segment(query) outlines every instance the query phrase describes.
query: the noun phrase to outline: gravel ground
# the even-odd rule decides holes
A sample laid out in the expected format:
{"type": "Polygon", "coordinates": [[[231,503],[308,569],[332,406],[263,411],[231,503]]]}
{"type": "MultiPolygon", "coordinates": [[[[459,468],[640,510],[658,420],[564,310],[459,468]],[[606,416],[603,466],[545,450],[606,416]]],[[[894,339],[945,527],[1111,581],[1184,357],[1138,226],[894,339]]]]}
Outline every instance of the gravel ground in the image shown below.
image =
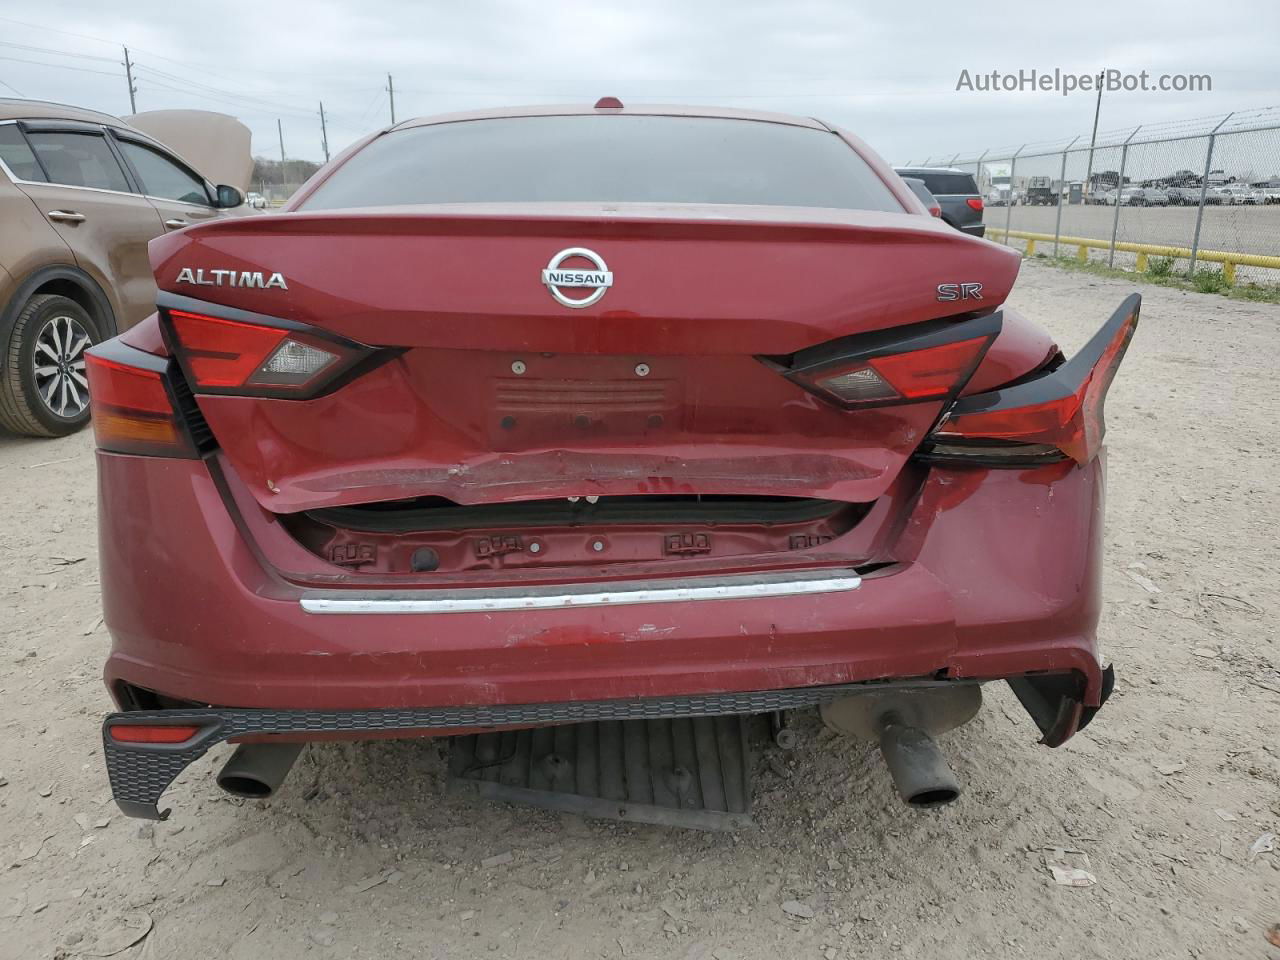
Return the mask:
{"type": "MultiPolygon", "coordinates": [[[[1147,286],[1143,322],[1110,398],[1110,481],[1104,644],[1120,675],[1115,697],[1088,731],[1055,752],[1036,746],[1034,727],[1007,690],[992,688],[980,718],[944,740],[968,792],[954,806],[924,814],[905,809],[893,798],[878,755],[801,717],[801,743],[793,754],[761,753],[756,785],[756,828],[731,836],[608,823],[502,806],[472,806],[442,793],[442,749],[431,741],[311,746],[276,800],[250,804],[220,796],[211,777],[226,748],[194,765],[171,792],[173,820],[154,825],[121,817],[110,800],[98,741],[100,716],[109,706],[98,675],[108,640],[98,618],[93,462],[88,434],[50,443],[0,438],[0,518],[4,539],[0,644],[0,812],[0,957],[462,957],[855,958],[859,957],[1280,958],[1265,932],[1280,919],[1280,852],[1249,852],[1263,834],[1280,832],[1280,650],[1275,637],[1276,399],[1274,371],[1280,308],[1147,286]],[[1096,884],[1078,889],[1055,884],[1047,867],[1055,849],[1096,876],[1096,884]]],[[[1050,326],[1069,350],[1078,347],[1132,286],[1027,263],[1011,302],[1050,326]]]]}

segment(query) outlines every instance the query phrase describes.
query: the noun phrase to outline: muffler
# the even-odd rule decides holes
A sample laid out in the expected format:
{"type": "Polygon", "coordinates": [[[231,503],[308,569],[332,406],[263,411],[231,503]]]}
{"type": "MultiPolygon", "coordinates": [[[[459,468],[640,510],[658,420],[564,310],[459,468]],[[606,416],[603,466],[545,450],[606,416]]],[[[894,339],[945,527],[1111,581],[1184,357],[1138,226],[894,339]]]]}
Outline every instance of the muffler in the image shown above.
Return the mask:
{"type": "Polygon", "coordinates": [[[881,725],[879,747],[899,796],[910,806],[921,808],[941,806],[953,802],[962,793],[959,783],[933,738],[927,733],[917,728],[899,723],[890,714],[881,725]]]}
{"type": "Polygon", "coordinates": [[[916,690],[871,691],[823,704],[820,709],[825,724],[837,732],[877,743],[900,797],[910,806],[923,809],[945,805],[957,799],[962,791],[959,783],[933,737],[969,722],[981,707],[981,690],[977,684],[956,683],[921,688],[916,690]]]}
{"type": "Polygon", "coordinates": [[[253,799],[264,799],[274,794],[287,776],[305,743],[248,743],[239,745],[217,775],[217,783],[224,790],[236,796],[253,799]]]}

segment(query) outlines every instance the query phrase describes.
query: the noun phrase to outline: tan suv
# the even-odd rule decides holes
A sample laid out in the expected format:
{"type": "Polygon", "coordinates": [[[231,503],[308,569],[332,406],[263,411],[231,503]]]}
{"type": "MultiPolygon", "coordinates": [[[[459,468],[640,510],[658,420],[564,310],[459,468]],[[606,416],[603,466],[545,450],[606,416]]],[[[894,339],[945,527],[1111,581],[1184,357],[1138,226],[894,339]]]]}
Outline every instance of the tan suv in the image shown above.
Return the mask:
{"type": "Polygon", "coordinates": [[[31,436],[62,436],[84,427],[89,417],[84,355],[86,347],[123,331],[153,312],[155,291],[147,253],[148,241],[164,233],[212,218],[250,212],[238,188],[212,184],[160,143],[112,116],[52,103],[0,99],[0,428],[31,436]]]}

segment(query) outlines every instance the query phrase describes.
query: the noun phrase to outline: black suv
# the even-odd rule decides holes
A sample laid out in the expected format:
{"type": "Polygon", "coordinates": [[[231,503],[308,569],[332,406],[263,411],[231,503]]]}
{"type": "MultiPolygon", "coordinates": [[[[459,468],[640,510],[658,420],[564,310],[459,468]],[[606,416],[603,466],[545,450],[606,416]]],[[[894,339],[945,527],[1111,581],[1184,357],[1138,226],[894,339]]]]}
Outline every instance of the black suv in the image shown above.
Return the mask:
{"type": "Polygon", "coordinates": [[[961,231],[979,237],[985,236],[985,226],[983,219],[983,202],[972,174],[953,168],[903,167],[894,169],[901,177],[921,180],[941,205],[941,217],[944,222],[961,231]]]}

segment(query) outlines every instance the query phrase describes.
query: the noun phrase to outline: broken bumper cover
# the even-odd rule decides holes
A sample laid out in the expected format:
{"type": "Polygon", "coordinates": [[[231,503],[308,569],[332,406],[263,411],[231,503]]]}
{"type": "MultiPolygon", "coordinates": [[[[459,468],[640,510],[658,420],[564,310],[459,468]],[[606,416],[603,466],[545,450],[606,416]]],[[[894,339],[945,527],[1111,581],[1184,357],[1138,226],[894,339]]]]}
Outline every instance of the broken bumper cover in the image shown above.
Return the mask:
{"type": "MultiPolygon", "coordinates": [[[[104,750],[114,798],[124,813],[137,817],[163,820],[169,812],[158,810],[158,799],[182,770],[217,744],[232,738],[251,736],[435,731],[441,733],[492,727],[553,725],[606,720],[666,719],[755,714],[808,707],[867,689],[866,683],[811,688],[680,697],[584,702],[355,711],[251,710],[216,709],[134,711],[109,715],[103,727],[104,750]],[[111,735],[113,726],[194,726],[198,731],[182,744],[122,742],[111,735]]],[[[917,683],[877,684],[874,689],[938,686],[946,681],[921,681],[917,683]]]]}
{"type": "Polygon", "coordinates": [[[123,710],[107,723],[194,724],[198,734],[176,745],[106,742],[113,789],[126,813],[155,817],[161,792],[186,765],[222,740],[265,735],[386,735],[390,731],[442,733],[601,719],[727,715],[804,707],[888,682],[1012,680],[1048,745],[1057,746],[1088,721],[1109,689],[1095,650],[1099,607],[1102,465],[1055,464],[1031,470],[928,469],[901,510],[878,509],[855,530],[890,564],[867,569],[852,555],[814,555],[804,570],[634,581],[579,578],[559,587],[396,591],[307,583],[282,573],[305,553],[269,516],[234,510],[216,472],[203,462],[99,454],[100,540],[105,619],[114,641],[105,680],[123,710]],[[138,709],[177,702],[232,706],[206,709],[138,709]],[[134,699],[131,690],[160,696],[134,699]]]}
{"type": "MultiPolygon", "coordinates": [[[[476,729],[570,724],[595,721],[671,719],[760,714],[811,707],[840,698],[875,691],[937,688],[972,682],[921,679],[677,697],[554,703],[349,711],[275,710],[205,708],[133,711],[108,715],[103,726],[104,753],[114,799],[124,814],[133,817],[162,820],[171,812],[159,809],[159,799],[181,772],[213,747],[229,739],[278,735],[294,739],[337,734],[369,734],[472,731],[476,729]],[[140,742],[118,739],[113,730],[131,727],[192,727],[196,731],[181,743],[140,742]]],[[[1083,685],[1069,675],[1019,678],[1041,697],[1056,721],[1070,727],[1043,729],[1045,740],[1065,738],[1086,724],[1098,708],[1082,706],[1083,685]]],[[[1111,688],[1111,668],[1104,674],[1103,701],[1111,688]]]]}

